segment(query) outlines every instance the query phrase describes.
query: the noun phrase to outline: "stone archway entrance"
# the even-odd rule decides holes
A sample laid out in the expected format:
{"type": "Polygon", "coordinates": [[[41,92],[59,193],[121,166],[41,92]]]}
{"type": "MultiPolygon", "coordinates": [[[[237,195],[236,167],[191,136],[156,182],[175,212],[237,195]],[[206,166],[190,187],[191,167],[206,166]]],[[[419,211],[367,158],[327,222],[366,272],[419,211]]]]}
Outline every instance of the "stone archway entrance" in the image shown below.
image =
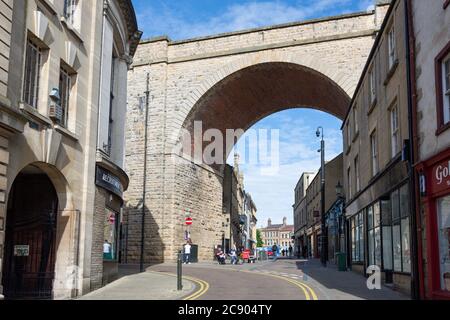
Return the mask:
{"type": "Polygon", "coordinates": [[[46,174],[36,167],[28,166],[18,175],[13,184],[9,197],[7,212],[5,248],[5,256],[2,280],[6,299],[51,299],[53,294],[53,284],[55,276],[56,248],[56,236],[58,208],[58,198],[54,185],[46,174]]]}

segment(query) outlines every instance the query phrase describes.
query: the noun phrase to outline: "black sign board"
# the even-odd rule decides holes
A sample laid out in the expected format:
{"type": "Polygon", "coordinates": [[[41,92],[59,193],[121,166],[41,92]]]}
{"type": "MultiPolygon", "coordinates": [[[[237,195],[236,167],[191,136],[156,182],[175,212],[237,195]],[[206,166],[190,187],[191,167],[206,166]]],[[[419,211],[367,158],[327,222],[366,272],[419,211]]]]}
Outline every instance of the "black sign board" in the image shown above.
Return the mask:
{"type": "Polygon", "coordinates": [[[96,185],[105,189],[112,192],[120,197],[122,197],[123,191],[123,186],[119,178],[107,170],[101,167],[97,166],[96,175],[96,185]]]}

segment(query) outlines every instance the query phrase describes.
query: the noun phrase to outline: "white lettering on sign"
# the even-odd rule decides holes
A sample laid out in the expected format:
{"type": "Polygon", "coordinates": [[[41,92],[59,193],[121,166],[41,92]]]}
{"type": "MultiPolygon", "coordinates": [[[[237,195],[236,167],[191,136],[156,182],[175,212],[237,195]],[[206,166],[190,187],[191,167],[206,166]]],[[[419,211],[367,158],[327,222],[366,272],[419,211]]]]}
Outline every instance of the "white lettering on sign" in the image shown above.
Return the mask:
{"type": "Polygon", "coordinates": [[[121,189],[121,185],[119,181],[118,181],[114,178],[107,174],[103,174],[103,179],[104,181],[109,183],[115,186],[116,188],[121,189]]]}
{"type": "Polygon", "coordinates": [[[443,183],[444,179],[446,179],[450,177],[450,160],[448,163],[448,166],[444,167],[443,165],[438,166],[436,169],[435,176],[437,181],[439,185],[443,183]]]}

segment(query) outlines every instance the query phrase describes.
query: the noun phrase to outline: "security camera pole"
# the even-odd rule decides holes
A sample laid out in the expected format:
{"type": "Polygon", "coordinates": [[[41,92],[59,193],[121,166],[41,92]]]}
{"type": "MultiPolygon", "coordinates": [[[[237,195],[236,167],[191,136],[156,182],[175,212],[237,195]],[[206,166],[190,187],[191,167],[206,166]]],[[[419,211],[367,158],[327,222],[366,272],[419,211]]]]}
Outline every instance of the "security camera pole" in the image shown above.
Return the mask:
{"type": "Polygon", "coordinates": [[[323,267],[327,267],[327,245],[326,247],[327,241],[327,235],[325,219],[325,145],[323,127],[318,127],[316,134],[318,138],[321,138],[321,148],[319,151],[321,154],[321,254],[320,256],[323,267]]]}

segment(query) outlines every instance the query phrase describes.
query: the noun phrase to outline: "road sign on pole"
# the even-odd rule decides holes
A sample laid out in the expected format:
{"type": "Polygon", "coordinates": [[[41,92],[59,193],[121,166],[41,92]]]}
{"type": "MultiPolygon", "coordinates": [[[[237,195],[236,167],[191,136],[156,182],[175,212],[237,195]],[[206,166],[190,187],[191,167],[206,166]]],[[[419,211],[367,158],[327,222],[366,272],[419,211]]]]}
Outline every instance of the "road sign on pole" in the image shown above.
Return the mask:
{"type": "Polygon", "coordinates": [[[188,226],[192,225],[193,221],[193,219],[189,217],[185,218],[185,224],[188,226]]]}

